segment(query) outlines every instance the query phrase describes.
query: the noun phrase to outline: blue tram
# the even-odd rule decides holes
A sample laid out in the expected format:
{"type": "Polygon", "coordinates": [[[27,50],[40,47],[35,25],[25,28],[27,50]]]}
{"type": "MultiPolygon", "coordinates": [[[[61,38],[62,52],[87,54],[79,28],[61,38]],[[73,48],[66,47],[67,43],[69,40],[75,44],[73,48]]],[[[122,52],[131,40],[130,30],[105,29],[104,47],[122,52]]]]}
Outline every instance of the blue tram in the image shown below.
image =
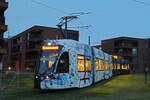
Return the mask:
{"type": "Polygon", "coordinates": [[[60,89],[77,88],[81,88],[89,86],[93,84],[102,80],[111,78],[113,75],[117,75],[123,73],[127,73],[129,69],[129,65],[127,61],[126,62],[118,59],[113,58],[113,57],[106,53],[96,48],[90,46],[86,44],[83,44],[73,40],[45,40],[41,48],[40,59],[36,67],[36,73],[34,79],[34,87],[42,90],[55,89],[60,89]]]}

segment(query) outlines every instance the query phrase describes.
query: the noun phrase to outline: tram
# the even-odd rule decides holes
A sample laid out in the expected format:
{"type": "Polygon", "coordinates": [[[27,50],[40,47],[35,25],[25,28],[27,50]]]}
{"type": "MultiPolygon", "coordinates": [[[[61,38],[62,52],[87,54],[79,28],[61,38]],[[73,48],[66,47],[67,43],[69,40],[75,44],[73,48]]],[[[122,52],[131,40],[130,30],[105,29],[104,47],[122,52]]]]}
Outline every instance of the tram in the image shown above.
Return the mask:
{"type": "Polygon", "coordinates": [[[65,40],[45,40],[41,48],[40,56],[39,61],[36,66],[36,71],[34,79],[34,87],[42,90],[57,89],[79,88],[81,88],[89,86],[99,81],[111,78],[113,75],[117,75],[123,73],[127,73],[129,69],[129,65],[127,61],[126,62],[118,59],[113,58],[113,57],[99,49],[92,47],[86,44],[83,44],[77,41],[71,40],[66,39],[68,40],[63,39],[65,40]]]}

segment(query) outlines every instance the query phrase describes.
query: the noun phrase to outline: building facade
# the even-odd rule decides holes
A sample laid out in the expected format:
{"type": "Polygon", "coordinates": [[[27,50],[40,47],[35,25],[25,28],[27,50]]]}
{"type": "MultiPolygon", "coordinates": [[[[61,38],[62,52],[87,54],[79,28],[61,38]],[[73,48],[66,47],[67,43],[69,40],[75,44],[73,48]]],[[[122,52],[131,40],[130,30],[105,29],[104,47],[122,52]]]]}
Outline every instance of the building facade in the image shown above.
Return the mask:
{"type": "Polygon", "coordinates": [[[101,46],[97,47],[98,48],[99,48],[108,53],[116,57],[123,58],[123,59],[127,59],[129,61],[131,70],[134,71],[143,72],[145,67],[149,67],[150,65],[149,59],[150,57],[150,39],[130,38],[132,37],[117,37],[119,38],[115,38],[104,40],[102,40],[102,42],[101,46]]]}
{"type": "Polygon", "coordinates": [[[5,55],[7,54],[7,48],[6,50],[7,46],[4,39],[4,32],[7,31],[7,25],[5,25],[5,18],[4,13],[8,7],[8,2],[7,2],[4,0],[0,0],[0,62],[1,64],[4,56],[5,55]]]}
{"type": "MultiPolygon", "coordinates": [[[[41,49],[41,44],[43,41],[44,40],[49,39],[54,40],[59,39],[63,39],[63,36],[60,30],[61,29],[48,27],[38,26],[34,26],[21,33],[16,36],[13,37],[8,40],[8,66],[5,67],[5,70],[11,70],[19,72],[28,71],[29,71],[33,72],[36,65],[36,62],[39,56],[39,53],[41,49]]],[[[72,39],[78,41],[79,39],[79,32],[77,31],[71,30],[67,30],[67,39],[72,39]]]]}

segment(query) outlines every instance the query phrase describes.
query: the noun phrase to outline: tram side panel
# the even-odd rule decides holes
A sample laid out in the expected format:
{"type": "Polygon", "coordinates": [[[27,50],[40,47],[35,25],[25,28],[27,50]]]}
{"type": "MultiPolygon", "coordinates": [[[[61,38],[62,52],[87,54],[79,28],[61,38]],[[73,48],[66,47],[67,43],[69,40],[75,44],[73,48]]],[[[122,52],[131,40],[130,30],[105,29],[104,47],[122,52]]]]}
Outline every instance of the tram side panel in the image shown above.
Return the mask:
{"type": "Polygon", "coordinates": [[[77,87],[82,88],[88,86],[90,86],[92,84],[93,80],[93,69],[92,71],[93,67],[92,60],[93,62],[92,57],[92,50],[90,46],[81,44],[76,44],[76,52],[77,50],[76,54],[77,58],[77,63],[76,61],[77,65],[77,69],[76,67],[77,74],[77,78],[79,82],[79,86],[77,87]]]}
{"type": "Polygon", "coordinates": [[[102,80],[104,80],[104,72],[105,74],[104,70],[105,72],[104,67],[105,69],[104,64],[104,56],[102,51],[97,49],[98,48],[94,48],[95,55],[93,56],[95,56],[93,64],[94,63],[95,63],[95,67],[94,65],[95,69],[94,73],[95,71],[94,76],[94,82],[98,82],[102,80]]]}
{"type": "Polygon", "coordinates": [[[104,53],[105,58],[104,56],[105,59],[105,79],[109,79],[111,76],[111,71],[112,71],[110,67],[112,66],[110,66],[111,60],[110,55],[106,53],[104,53]]]}
{"type": "Polygon", "coordinates": [[[78,75],[77,66],[78,68],[77,61],[77,53],[75,52],[77,52],[74,47],[70,47],[72,48],[69,50],[69,61],[70,71],[69,69],[70,75],[70,82],[71,80],[70,84],[72,84],[72,87],[79,87],[79,83],[80,83],[78,79],[78,75]]]}
{"type": "Polygon", "coordinates": [[[113,68],[112,61],[112,56],[109,56],[109,77],[112,77],[112,66],[113,68]]]}

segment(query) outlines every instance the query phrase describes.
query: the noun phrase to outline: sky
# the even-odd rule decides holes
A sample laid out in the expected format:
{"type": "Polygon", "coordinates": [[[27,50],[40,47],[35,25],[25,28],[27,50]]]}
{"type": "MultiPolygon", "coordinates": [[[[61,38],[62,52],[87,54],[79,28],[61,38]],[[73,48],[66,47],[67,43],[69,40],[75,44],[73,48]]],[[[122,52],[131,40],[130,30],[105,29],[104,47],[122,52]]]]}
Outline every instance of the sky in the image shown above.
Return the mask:
{"type": "Polygon", "coordinates": [[[79,18],[69,23],[68,27],[72,27],[85,26],[89,25],[92,26],[87,29],[79,28],[81,29],[75,28],[70,28],[74,30],[79,30],[80,34],[80,42],[88,44],[88,37],[90,34],[91,40],[91,44],[93,45],[97,45],[101,43],[101,40],[123,36],[133,37],[138,38],[150,38],[150,0],[140,0],[138,1],[144,2],[148,3],[147,4],[136,2],[134,1],[136,0],[7,0],[5,1],[9,2],[9,6],[6,12],[5,13],[6,19],[6,23],[8,26],[8,30],[9,31],[5,32],[5,37],[10,37],[14,36],[35,25],[45,26],[52,27],[56,27],[56,26],[60,21],[59,19],[63,16],[67,16],[72,13],[87,12],[91,12],[88,14],[79,16],[79,18]],[[39,3],[35,2],[40,2],[40,5],[39,3]]]}

